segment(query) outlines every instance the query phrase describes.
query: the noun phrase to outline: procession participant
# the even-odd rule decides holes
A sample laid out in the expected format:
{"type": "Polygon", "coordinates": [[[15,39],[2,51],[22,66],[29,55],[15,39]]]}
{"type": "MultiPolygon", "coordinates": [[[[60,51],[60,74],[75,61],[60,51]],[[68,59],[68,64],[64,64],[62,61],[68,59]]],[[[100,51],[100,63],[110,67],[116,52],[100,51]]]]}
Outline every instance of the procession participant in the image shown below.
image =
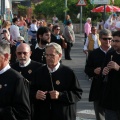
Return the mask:
{"type": "Polygon", "coordinates": [[[63,65],[59,62],[62,57],[62,49],[60,45],[56,43],[51,43],[47,45],[46,48],[45,52],[47,65],[44,66],[39,69],[35,76],[35,80],[31,82],[31,93],[30,95],[32,100],[34,104],[34,119],[37,120],[76,120],[76,103],[81,100],[82,90],[80,87],[79,82],[74,73],[69,67],[63,65]]]}
{"type": "Polygon", "coordinates": [[[10,56],[10,46],[9,44],[4,42],[0,42],[0,120],[30,120],[30,103],[29,98],[28,83],[23,77],[22,75],[21,75],[16,71],[11,68],[9,64],[10,56]]]}

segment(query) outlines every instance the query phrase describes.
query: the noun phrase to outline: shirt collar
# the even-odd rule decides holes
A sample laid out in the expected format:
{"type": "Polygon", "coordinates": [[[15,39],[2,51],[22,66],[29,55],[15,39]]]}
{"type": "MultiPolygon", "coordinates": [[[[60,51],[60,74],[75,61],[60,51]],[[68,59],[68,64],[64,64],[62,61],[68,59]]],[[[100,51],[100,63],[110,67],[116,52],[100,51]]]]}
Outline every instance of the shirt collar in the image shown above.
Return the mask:
{"type": "Polygon", "coordinates": [[[19,64],[20,67],[25,67],[29,65],[31,61],[31,59],[30,59],[25,63],[27,64],[21,65],[19,64]]]}
{"type": "Polygon", "coordinates": [[[38,45],[38,42],[35,47],[36,50],[36,48],[43,49],[46,47],[42,48],[38,45]]]}
{"type": "Polygon", "coordinates": [[[59,61],[58,63],[53,69],[52,71],[50,67],[49,69],[48,65],[47,67],[50,73],[52,73],[58,70],[58,69],[60,65],[59,61]]]}
{"type": "Polygon", "coordinates": [[[111,46],[110,46],[107,51],[105,51],[100,47],[101,50],[106,54],[111,48],[111,46]]]}
{"type": "Polygon", "coordinates": [[[6,66],[1,70],[0,69],[0,74],[2,74],[7,71],[7,70],[11,68],[9,64],[6,66]]]}

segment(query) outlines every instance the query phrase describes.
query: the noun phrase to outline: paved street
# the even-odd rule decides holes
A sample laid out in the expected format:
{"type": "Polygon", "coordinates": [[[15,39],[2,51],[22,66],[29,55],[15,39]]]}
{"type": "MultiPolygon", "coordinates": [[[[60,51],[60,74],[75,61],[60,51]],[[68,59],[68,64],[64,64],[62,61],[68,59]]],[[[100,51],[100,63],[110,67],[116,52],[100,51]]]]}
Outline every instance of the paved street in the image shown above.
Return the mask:
{"type": "Polygon", "coordinates": [[[63,57],[63,61],[62,59],[63,64],[70,66],[74,71],[77,76],[79,81],[81,85],[81,87],[83,90],[82,100],[77,104],[77,116],[76,120],[95,120],[95,116],[93,108],[93,104],[90,102],[88,102],[89,91],[90,87],[91,81],[90,82],[84,72],[85,59],[86,57],[84,53],[83,52],[83,42],[84,38],[83,37],[85,36],[81,35],[78,35],[77,33],[76,37],[76,41],[73,47],[72,46],[71,56],[72,60],[65,60],[64,58],[64,54],[63,57]]]}

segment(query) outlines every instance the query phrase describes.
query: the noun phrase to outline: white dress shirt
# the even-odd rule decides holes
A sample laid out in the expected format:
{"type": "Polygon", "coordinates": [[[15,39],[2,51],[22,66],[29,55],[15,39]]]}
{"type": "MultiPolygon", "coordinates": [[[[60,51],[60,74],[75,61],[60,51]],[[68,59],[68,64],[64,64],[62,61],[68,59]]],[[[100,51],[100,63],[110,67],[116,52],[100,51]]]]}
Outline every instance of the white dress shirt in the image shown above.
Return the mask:
{"type": "Polygon", "coordinates": [[[10,35],[12,36],[12,40],[17,40],[17,37],[21,36],[20,35],[19,27],[16,25],[11,25],[10,30],[10,35]]]}
{"type": "MultiPolygon", "coordinates": [[[[98,43],[98,39],[97,35],[92,34],[92,38],[94,41],[94,49],[98,48],[99,47],[98,43]]],[[[83,50],[88,50],[88,47],[89,41],[87,36],[86,42],[84,46],[83,50]]]]}
{"type": "Polygon", "coordinates": [[[30,26],[30,30],[33,31],[37,31],[38,29],[36,24],[31,24],[30,26]]]}
{"type": "Polygon", "coordinates": [[[50,73],[52,73],[58,70],[58,69],[60,65],[59,61],[58,63],[53,69],[53,70],[47,66],[50,73]]]}
{"type": "Polygon", "coordinates": [[[2,74],[7,71],[7,70],[11,68],[9,64],[6,66],[1,70],[0,69],[0,74],[2,74]]]}

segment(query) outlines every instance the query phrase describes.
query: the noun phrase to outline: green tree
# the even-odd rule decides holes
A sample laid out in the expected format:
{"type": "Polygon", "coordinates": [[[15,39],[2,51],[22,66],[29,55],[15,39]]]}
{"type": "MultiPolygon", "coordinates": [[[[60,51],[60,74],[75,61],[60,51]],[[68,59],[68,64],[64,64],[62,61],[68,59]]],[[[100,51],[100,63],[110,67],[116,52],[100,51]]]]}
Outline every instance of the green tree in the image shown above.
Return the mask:
{"type": "MultiPolygon", "coordinates": [[[[76,0],[68,0],[67,4],[68,8],[66,9],[65,6],[65,1],[63,0],[55,1],[57,0],[44,0],[42,3],[35,6],[34,12],[37,16],[38,12],[39,14],[43,14],[46,16],[44,17],[50,18],[48,17],[53,17],[54,13],[58,18],[59,16],[59,19],[63,20],[64,19],[64,15],[65,9],[66,11],[67,9],[68,15],[70,12],[70,15],[74,16],[75,12],[76,11],[77,11],[78,7],[76,7],[76,2],[77,4],[76,0]]],[[[75,13],[77,14],[78,12],[75,13]]]]}

